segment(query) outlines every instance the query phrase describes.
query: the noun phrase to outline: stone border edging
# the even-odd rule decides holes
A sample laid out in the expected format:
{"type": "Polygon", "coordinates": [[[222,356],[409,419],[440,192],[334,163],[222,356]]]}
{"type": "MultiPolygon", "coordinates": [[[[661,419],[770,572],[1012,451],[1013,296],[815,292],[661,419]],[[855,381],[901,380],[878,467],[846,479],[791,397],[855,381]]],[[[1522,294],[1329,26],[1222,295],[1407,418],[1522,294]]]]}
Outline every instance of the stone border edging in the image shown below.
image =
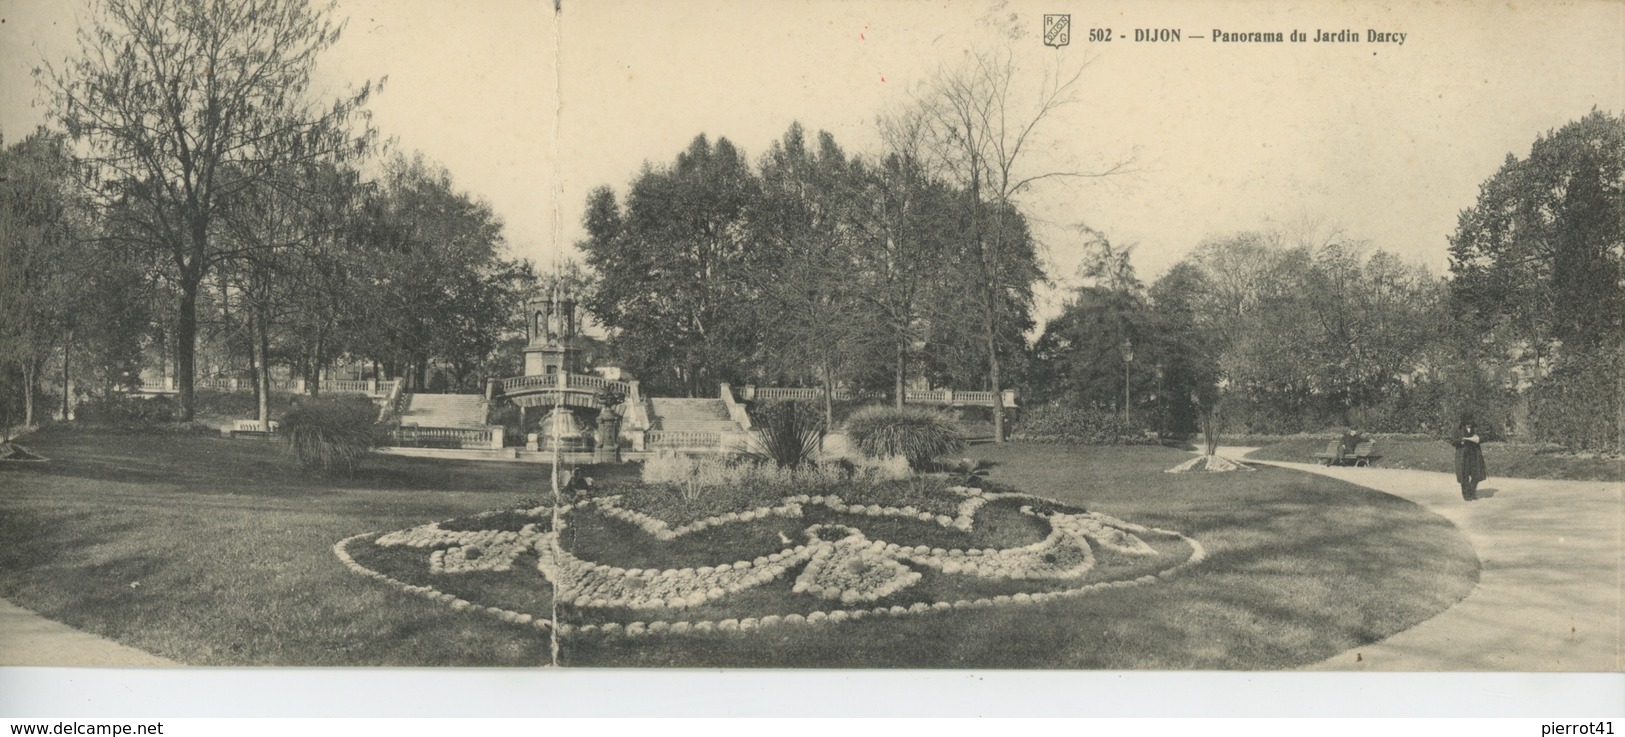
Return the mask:
{"type": "MultiPolygon", "coordinates": [[[[383,582],[404,592],[451,605],[454,610],[479,612],[513,624],[555,631],[560,635],[637,636],[674,632],[744,631],[862,619],[871,616],[899,616],[1010,604],[1038,604],[1061,598],[1074,598],[1103,590],[1143,585],[1170,578],[1206,559],[1205,549],[1197,540],[1178,532],[1131,523],[1102,514],[1085,512],[1101,526],[1170,537],[1189,545],[1192,554],[1171,568],[1132,579],[1098,582],[1072,589],[969,599],[854,609],[819,610],[810,613],[710,620],[664,621],[572,625],[509,610],[476,604],[428,586],[409,584],[358,564],[348,552],[349,543],[371,536],[382,537],[393,533],[363,533],[346,538],[333,546],[335,553],[351,571],[383,582]]],[[[616,496],[592,501],[602,513],[628,521],[664,540],[734,521],[751,521],[770,515],[800,517],[802,503],[817,503],[836,511],[880,517],[897,516],[927,519],[945,527],[968,529],[976,511],[991,499],[1022,498],[1049,503],[1054,500],[1020,492],[992,493],[973,488],[952,487],[953,492],[968,495],[956,518],[919,512],[911,516],[901,508],[846,504],[838,497],[788,497],[782,505],[709,517],[673,530],[661,519],[615,506],[616,496]],[[649,530],[658,528],[669,538],[649,530]]],[[[761,556],[762,567],[748,561],[698,569],[622,569],[579,559],[557,547],[557,529],[544,534],[535,544],[547,543],[551,557],[538,548],[538,569],[558,587],[559,568],[642,578],[689,578],[764,567],[754,583],[763,583],[780,578],[790,567],[836,546],[834,542],[816,540],[817,544],[796,546],[770,556],[761,556]]],[[[966,566],[957,560],[999,555],[1007,551],[971,549],[917,551],[921,546],[910,548],[876,541],[901,557],[949,573],[980,575],[981,565],[966,566]]],[[[683,596],[664,600],[637,600],[638,608],[687,608],[733,592],[738,586],[709,588],[696,603],[683,596]]],[[[1020,555],[1044,548],[1063,534],[1052,523],[1052,533],[1043,540],[1014,550],[1020,555]]],[[[629,606],[633,603],[597,598],[587,606],[629,606]]],[[[1081,576],[1093,568],[1092,550],[1085,565],[1063,577],[1081,576]]],[[[584,504],[569,504],[557,509],[558,527],[563,528],[562,515],[584,504]]],[[[1022,513],[1049,518],[1024,505],[1022,513]]],[[[494,516],[511,510],[497,510],[474,516],[494,516]]],[[[411,530],[426,530],[440,524],[436,521],[411,530]]],[[[1137,553],[1113,544],[1106,546],[1121,552],[1137,553]]],[[[557,603],[571,603],[577,600],[560,598],[557,603]]]]}

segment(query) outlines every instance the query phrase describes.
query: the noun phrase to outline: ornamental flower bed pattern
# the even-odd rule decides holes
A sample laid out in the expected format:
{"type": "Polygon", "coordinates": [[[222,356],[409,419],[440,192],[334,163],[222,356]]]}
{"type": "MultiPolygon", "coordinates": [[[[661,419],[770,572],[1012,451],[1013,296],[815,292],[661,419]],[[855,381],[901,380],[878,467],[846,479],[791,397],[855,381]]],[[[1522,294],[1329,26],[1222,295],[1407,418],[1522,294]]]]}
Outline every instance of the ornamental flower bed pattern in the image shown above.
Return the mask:
{"type": "Polygon", "coordinates": [[[350,569],[412,594],[517,624],[574,636],[640,636],[716,632],[741,632],[843,622],[872,617],[923,615],[963,609],[1032,604],[1110,589],[1156,583],[1202,561],[1202,545],[1178,532],[1147,527],[1029,495],[951,486],[947,492],[959,498],[956,516],[936,515],[913,508],[855,504],[833,495],[788,497],[775,505],[717,515],[677,527],[621,505],[618,497],[597,498],[572,505],[493,513],[375,535],[359,535],[337,543],[334,551],[350,569]],[[768,525],[800,527],[794,539],[780,532],[782,547],[745,558],[720,558],[713,564],[691,567],[621,567],[583,559],[570,552],[569,518],[573,511],[586,510],[627,523],[653,540],[666,544],[709,529],[726,536],[730,525],[768,525]],[[960,533],[975,533],[978,512],[993,501],[1019,508],[1019,514],[1049,528],[1042,540],[1021,546],[944,548],[873,539],[855,524],[815,524],[800,521],[816,506],[848,517],[891,518],[892,524],[920,525],[960,533]],[[534,553],[535,569],[550,586],[555,609],[569,613],[563,621],[482,604],[445,593],[436,587],[459,576],[508,574],[525,555],[534,553]],[[371,546],[370,554],[407,556],[408,569],[421,571],[408,583],[356,562],[357,546],[371,546]],[[1014,594],[977,595],[978,582],[1031,588],[1014,594]],[[504,529],[479,529],[481,519],[500,515],[517,520],[504,529]],[[927,594],[913,591],[927,576],[935,577],[927,594]],[[943,596],[943,589],[964,591],[961,597],[943,596]]]}

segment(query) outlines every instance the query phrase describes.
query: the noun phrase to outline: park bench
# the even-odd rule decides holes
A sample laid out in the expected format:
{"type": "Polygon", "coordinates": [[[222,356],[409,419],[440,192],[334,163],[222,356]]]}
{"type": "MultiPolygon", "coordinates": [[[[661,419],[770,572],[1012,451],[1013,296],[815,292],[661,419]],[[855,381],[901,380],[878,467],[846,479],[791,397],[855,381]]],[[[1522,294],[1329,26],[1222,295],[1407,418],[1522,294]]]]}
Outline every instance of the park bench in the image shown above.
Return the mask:
{"type": "Polygon", "coordinates": [[[1334,440],[1329,442],[1325,450],[1315,456],[1324,466],[1349,466],[1364,467],[1370,465],[1381,456],[1374,454],[1374,442],[1369,440],[1359,441],[1352,450],[1344,449],[1342,440],[1334,440]]]}

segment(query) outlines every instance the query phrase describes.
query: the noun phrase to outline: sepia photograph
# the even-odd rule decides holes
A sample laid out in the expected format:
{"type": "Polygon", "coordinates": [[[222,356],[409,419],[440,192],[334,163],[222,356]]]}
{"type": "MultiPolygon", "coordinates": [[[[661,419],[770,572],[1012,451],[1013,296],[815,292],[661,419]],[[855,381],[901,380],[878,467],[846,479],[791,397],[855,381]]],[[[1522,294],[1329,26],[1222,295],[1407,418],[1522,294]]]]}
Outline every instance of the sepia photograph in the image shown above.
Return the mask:
{"type": "Polygon", "coordinates": [[[0,670],[176,668],[974,670],[1193,672],[1621,673],[1625,660],[1625,4],[1584,0],[1546,4],[811,0],[793,3],[528,0],[0,0],[0,670]]]}

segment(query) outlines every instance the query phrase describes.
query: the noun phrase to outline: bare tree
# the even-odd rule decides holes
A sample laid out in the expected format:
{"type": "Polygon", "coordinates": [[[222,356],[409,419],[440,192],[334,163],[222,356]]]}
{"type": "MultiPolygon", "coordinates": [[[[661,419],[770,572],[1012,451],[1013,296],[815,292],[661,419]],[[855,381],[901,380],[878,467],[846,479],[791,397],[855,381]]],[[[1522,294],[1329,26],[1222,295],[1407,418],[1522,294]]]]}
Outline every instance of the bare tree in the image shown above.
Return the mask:
{"type": "Polygon", "coordinates": [[[1018,216],[1017,200],[1034,186],[1046,181],[1105,177],[1125,171],[1130,161],[1119,161],[1094,171],[1051,167],[1051,161],[1032,165],[1040,127],[1062,109],[1077,103],[1078,83],[1088,63],[1069,70],[1059,65],[1045,70],[1033,92],[1025,95],[1018,85],[1023,79],[1011,52],[1007,50],[973,54],[961,68],[943,71],[930,93],[922,102],[937,163],[945,174],[963,188],[967,202],[976,289],[965,296],[979,307],[981,333],[987,355],[989,384],[994,396],[994,441],[1004,441],[1004,413],[999,345],[999,311],[1014,275],[1007,273],[1006,242],[1018,230],[1005,221],[1018,216]]]}
{"type": "Polygon", "coordinates": [[[80,56],[36,70],[36,78],[52,99],[54,114],[94,167],[96,192],[107,200],[132,203],[127,231],[160,262],[179,293],[175,338],[178,387],[184,420],[193,417],[198,295],[206,276],[223,261],[243,255],[217,234],[229,197],[274,176],[280,166],[364,151],[371,133],[351,137],[348,125],[360,115],[372,89],[371,82],[321,108],[307,103],[311,73],[318,55],[337,41],[342,25],[331,21],[332,6],[313,8],[307,0],[100,0],[88,24],[79,30],[80,56]]]}

